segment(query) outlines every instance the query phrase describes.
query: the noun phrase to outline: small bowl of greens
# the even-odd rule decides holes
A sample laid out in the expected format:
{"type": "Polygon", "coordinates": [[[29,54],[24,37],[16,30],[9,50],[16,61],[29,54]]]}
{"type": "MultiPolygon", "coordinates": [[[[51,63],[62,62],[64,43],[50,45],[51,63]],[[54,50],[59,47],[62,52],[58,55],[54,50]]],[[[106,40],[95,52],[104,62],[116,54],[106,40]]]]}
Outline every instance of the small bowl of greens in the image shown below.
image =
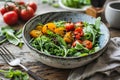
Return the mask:
{"type": "Polygon", "coordinates": [[[91,0],[58,0],[58,2],[60,6],[61,7],[67,10],[74,11],[85,11],[87,8],[91,6],[91,0]]]}
{"type": "Polygon", "coordinates": [[[82,13],[72,12],[51,12],[47,13],[41,14],[33,18],[27,22],[24,26],[23,31],[23,35],[24,41],[27,45],[33,52],[32,55],[41,62],[49,66],[55,67],[58,68],[74,68],[82,66],[92,61],[100,56],[106,49],[110,38],[109,31],[105,25],[105,24],[100,21],[101,17],[96,19],[92,17],[82,13]]]}

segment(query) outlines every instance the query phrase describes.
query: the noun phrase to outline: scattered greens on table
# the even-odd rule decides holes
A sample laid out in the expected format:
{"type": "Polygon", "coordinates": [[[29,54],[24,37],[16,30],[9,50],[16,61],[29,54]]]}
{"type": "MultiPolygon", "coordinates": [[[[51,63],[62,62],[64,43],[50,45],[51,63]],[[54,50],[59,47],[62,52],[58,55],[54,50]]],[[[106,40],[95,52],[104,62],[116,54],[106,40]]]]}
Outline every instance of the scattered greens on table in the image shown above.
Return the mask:
{"type": "Polygon", "coordinates": [[[62,3],[66,6],[74,8],[80,8],[86,5],[90,5],[92,3],[90,1],[92,0],[62,0],[62,3]]]}
{"type": "Polygon", "coordinates": [[[29,75],[26,73],[19,70],[14,70],[11,68],[8,70],[0,70],[0,73],[4,75],[6,79],[7,78],[13,80],[29,80],[29,75]]]}
{"type": "Polygon", "coordinates": [[[47,3],[52,6],[56,8],[58,8],[59,7],[58,0],[42,0],[42,3],[47,3]]]}
{"type": "MultiPolygon", "coordinates": [[[[75,47],[72,47],[63,40],[63,36],[62,38],[60,35],[53,33],[55,32],[49,31],[47,33],[47,35],[43,35],[39,37],[35,38],[32,38],[30,42],[30,46],[31,44],[32,46],[45,54],[50,55],[52,55],[64,57],[74,57],[78,56],[76,57],[82,56],[80,57],[85,56],[91,54],[99,50],[100,49],[99,44],[99,36],[101,35],[100,28],[100,22],[101,18],[100,17],[96,19],[95,24],[90,24],[87,22],[83,22],[84,26],[83,28],[84,36],[80,38],[83,40],[88,40],[92,41],[93,48],[91,49],[87,49],[83,44],[79,43],[77,43],[75,47]]],[[[65,25],[62,25],[66,22],[64,21],[56,21],[58,22],[53,22],[55,23],[57,27],[61,27],[65,25]]]]}
{"type": "MultiPolygon", "coordinates": [[[[91,0],[61,0],[64,5],[69,7],[76,8],[80,8],[86,5],[90,5],[91,4],[91,0]]],[[[49,3],[47,4],[51,5],[56,8],[59,7],[58,0],[42,0],[42,3],[49,3]]]]}
{"type": "Polygon", "coordinates": [[[11,43],[20,47],[20,49],[23,45],[22,36],[22,29],[21,29],[18,31],[16,31],[9,26],[5,26],[7,27],[1,27],[0,30],[0,44],[1,44],[7,41],[11,43]]]}

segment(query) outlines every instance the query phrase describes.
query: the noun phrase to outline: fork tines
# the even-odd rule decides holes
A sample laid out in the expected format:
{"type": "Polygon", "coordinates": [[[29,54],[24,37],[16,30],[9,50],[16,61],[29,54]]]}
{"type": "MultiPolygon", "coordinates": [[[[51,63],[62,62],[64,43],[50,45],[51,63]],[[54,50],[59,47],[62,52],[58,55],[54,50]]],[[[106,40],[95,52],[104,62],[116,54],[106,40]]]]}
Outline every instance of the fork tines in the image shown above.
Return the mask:
{"type": "Polygon", "coordinates": [[[3,59],[8,63],[12,60],[15,59],[15,58],[9,50],[4,46],[0,46],[0,54],[3,59]]]}

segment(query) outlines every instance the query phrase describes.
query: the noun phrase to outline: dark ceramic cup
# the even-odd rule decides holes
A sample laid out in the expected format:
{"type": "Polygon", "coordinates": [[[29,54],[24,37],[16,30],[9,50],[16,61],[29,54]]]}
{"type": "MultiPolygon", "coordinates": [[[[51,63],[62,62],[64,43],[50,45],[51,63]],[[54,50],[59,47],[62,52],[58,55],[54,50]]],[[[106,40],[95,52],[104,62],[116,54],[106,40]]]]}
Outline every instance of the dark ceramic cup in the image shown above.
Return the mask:
{"type": "Polygon", "coordinates": [[[107,1],[105,0],[91,0],[91,5],[94,7],[103,7],[105,2],[107,1]]]}

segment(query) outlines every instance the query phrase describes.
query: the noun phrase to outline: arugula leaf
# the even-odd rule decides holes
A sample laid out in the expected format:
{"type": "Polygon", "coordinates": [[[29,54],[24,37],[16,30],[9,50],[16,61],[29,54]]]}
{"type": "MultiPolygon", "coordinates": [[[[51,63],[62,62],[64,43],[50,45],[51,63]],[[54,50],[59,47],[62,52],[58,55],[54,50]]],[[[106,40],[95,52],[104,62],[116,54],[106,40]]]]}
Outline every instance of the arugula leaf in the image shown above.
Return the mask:
{"type": "Polygon", "coordinates": [[[95,27],[97,31],[100,31],[100,25],[101,17],[98,17],[95,22],[95,27]]]}
{"type": "Polygon", "coordinates": [[[1,40],[3,41],[0,41],[0,44],[4,43],[5,41],[9,41],[11,43],[20,47],[20,49],[23,45],[22,34],[22,29],[21,29],[18,31],[17,32],[13,29],[8,26],[0,28],[1,32],[1,34],[0,32],[1,37],[5,37],[1,40]]]}
{"type": "Polygon", "coordinates": [[[65,46],[63,47],[67,48],[67,44],[66,43],[63,39],[63,38],[58,35],[57,37],[56,37],[58,42],[60,46],[65,46]]]}
{"type": "Polygon", "coordinates": [[[79,50],[83,50],[85,52],[89,52],[89,49],[85,48],[83,45],[78,42],[76,42],[76,44],[75,49],[79,50]]]}
{"type": "Polygon", "coordinates": [[[99,38],[100,32],[100,22],[101,18],[100,17],[96,19],[95,24],[96,25],[84,23],[85,24],[84,31],[85,35],[84,38],[89,40],[92,40],[92,44],[94,45],[97,38],[98,36],[99,38]],[[92,38],[93,39],[91,39],[91,38],[92,38]]]}
{"type": "Polygon", "coordinates": [[[15,36],[18,38],[22,38],[22,29],[21,29],[19,30],[15,33],[15,36]]]}
{"type": "Polygon", "coordinates": [[[19,44],[20,40],[12,33],[8,31],[7,33],[6,31],[6,37],[9,42],[14,44],[17,45],[19,44]]]}
{"type": "Polygon", "coordinates": [[[56,27],[64,27],[64,25],[66,21],[58,21],[56,22],[55,20],[54,25],[55,23],[56,27]]]}

